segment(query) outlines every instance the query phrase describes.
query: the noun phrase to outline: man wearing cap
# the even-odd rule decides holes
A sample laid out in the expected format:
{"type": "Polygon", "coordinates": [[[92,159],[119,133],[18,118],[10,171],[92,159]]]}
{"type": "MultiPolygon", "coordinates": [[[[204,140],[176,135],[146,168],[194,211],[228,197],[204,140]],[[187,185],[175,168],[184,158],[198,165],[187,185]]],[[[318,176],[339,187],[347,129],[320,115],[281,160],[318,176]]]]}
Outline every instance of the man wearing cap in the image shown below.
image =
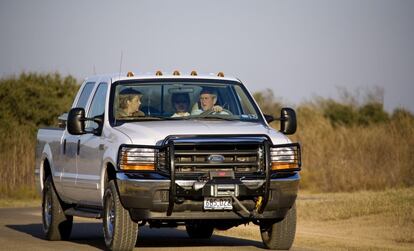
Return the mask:
{"type": "Polygon", "coordinates": [[[128,88],[123,90],[119,93],[119,108],[117,112],[117,118],[136,117],[145,116],[144,112],[140,111],[139,108],[141,104],[141,101],[142,93],[132,88],[128,88]]]}
{"type": "Polygon", "coordinates": [[[203,113],[218,114],[228,115],[229,113],[225,111],[224,112],[222,107],[218,105],[215,105],[217,101],[217,94],[214,90],[205,88],[207,89],[203,89],[200,93],[199,103],[196,103],[193,107],[191,113],[191,115],[199,115],[203,113]],[[200,105],[201,107],[198,106],[200,105]]]}

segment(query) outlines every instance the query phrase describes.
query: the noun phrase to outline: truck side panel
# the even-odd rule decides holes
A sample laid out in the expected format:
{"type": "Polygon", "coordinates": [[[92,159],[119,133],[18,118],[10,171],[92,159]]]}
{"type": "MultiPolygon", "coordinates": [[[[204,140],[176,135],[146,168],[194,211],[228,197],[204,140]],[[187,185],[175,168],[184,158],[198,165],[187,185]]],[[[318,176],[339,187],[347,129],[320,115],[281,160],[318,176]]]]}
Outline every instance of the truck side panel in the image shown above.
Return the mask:
{"type": "Polygon", "coordinates": [[[49,168],[53,178],[54,184],[58,192],[61,192],[62,188],[61,187],[60,178],[62,171],[59,163],[61,160],[62,150],[62,144],[61,140],[63,135],[63,129],[59,128],[45,128],[43,129],[39,129],[37,136],[36,155],[35,164],[36,162],[35,171],[35,179],[38,190],[40,193],[43,189],[43,183],[45,179],[46,169],[49,168]]]}

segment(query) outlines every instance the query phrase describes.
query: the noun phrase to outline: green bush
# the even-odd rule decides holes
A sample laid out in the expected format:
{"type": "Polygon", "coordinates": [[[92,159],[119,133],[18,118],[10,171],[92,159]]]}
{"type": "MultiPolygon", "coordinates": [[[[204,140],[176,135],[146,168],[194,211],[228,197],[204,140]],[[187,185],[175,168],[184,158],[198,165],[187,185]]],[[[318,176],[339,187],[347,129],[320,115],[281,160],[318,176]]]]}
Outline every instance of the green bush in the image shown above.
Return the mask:
{"type": "Polygon", "coordinates": [[[407,110],[403,108],[398,108],[394,110],[392,116],[391,115],[391,120],[395,120],[399,121],[404,120],[409,120],[414,121],[414,115],[407,110]]]}
{"type": "Polygon", "coordinates": [[[358,113],[358,124],[363,125],[368,125],[372,123],[374,124],[379,123],[387,122],[389,120],[389,116],[388,113],[383,110],[383,105],[380,103],[368,103],[359,108],[358,113]]]}
{"type": "Polygon", "coordinates": [[[369,102],[359,106],[355,104],[340,103],[331,99],[325,100],[321,99],[318,104],[323,111],[325,119],[326,118],[331,122],[333,126],[345,126],[349,127],[356,126],[367,126],[371,124],[375,124],[387,122],[389,121],[389,115],[383,108],[383,104],[376,102],[369,102]]]}
{"type": "Polygon", "coordinates": [[[3,163],[0,168],[0,197],[13,197],[20,196],[23,190],[33,190],[34,184],[34,156],[37,128],[44,126],[50,126],[57,125],[57,117],[61,114],[68,111],[72,103],[79,86],[75,78],[68,76],[63,78],[58,74],[49,74],[23,73],[18,78],[14,77],[0,79],[0,161],[3,163]]]}
{"type": "Polygon", "coordinates": [[[339,125],[351,126],[356,124],[358,120],[359,115],[354,106],[346,104],[342,104],[332,100],[327,100],[327,101],[323,103],[324,115],[327,119],[329,119],[334,126],[339,125]]]}
{"type": "Polygon", "coordinates": [[[76,79],[70,76],[63,78],[58,74],[50,74],[42,75],[34,73],[23,73],[17,78],[0,79],[0,123],[1,127],[11,125],[27,125],[35,129],[40,126],[50,126],[57,123],[57,117],[62,113],[68,110],[73,101],[73,98],[79,86],[76,79]]]}

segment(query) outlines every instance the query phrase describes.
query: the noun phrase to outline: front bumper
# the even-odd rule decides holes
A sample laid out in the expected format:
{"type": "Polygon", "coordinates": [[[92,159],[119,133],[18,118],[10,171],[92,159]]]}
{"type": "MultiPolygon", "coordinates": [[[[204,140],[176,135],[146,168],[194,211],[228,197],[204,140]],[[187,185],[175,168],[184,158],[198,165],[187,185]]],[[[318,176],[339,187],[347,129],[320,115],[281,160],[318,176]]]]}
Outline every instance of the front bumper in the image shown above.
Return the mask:
{"type": "Polygon", "coordinates": [[[171,181],[166,179],[132,179],[123,173],[117,173],[117,186],[121,202],[125,208],[129,210],[133,220],[137,221],[142,220],[180,220],[203,219],[241,219],[245,218],[254,219],[282,219],[294,203],[296,199],[298,190],[300,177],[298,171],[291,176],[286,178],[270,179],[269,188],[269,198],[261,214],[256,209],[257,197],[263,195],[263,191],[265,184],[265,180],[246,180],[238,181],[240,188],[235,195],[246,209],[252,213],[249,216],[237,203],[233,203],[233,211],[205,211],[203,208],[203,200],[207,190],[214,190],[212,189],[197,189],[197,182],[193,180],[175,180],[177,191],[176,190],[178,200],[175,201],[172,211],[168,213],[169,205],[169,193],[171,185],[171,181]]]}

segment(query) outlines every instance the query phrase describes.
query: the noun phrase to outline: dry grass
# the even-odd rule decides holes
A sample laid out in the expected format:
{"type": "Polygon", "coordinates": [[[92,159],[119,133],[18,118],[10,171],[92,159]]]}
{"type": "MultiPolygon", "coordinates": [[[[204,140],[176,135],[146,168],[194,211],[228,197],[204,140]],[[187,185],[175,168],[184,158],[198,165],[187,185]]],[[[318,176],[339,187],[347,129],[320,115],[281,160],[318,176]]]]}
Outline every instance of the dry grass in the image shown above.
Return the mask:
{"type": "Polygon", "coordinates": [[[0,130],[0,136],[1,140],[0,149],[0,161],[2,164],[0,167],[0,178],[1,182],[0,187],[0,198],[34,198],[36,195],[34,188],[35,146],[35,141],[33,134],[30,130],[22,130],[16,131],[12,128],[9,130],[0,130]]]}
{"type": "Polygon", "coordinates": [[[414,121],[410,118],[404,118],[384,123],[370,125],[365,127],[361,126],[346,127],[342,126],[334,126],[325,118],[317,107],[313,109],[311,104],[298,108],[298,130],[293,139],[301,142],[303,147],[303,166],[301,187],[309,190],[327,192],[367,190],[382,190],[386,188],[414,186],[414,121]]]}
{"type": "Polygon", "coordinates": [[[0,208],[13,208],[32,207],[40,207],[41,205],[41,200],[39,199],[16,199],[9,198],[5,199],[0,199],[0,208]]]}

